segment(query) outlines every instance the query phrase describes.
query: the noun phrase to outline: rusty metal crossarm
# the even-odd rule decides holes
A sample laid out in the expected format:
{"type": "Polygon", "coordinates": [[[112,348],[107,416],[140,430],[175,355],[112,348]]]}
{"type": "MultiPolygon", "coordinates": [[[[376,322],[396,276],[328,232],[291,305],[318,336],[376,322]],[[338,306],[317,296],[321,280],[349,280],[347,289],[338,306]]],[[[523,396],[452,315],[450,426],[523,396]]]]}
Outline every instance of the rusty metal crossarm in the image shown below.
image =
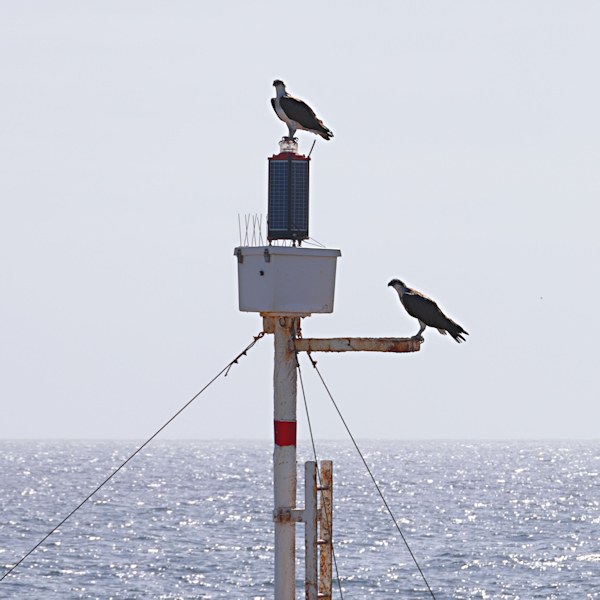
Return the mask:
{"type": "Polygon", "coordinates": [[[296,351],[313,352],[344,352],[355,351],[378,352],[416,352],[420,350],[421,340],[416,338],[349,338],[300,338],[293,341],[296,351]]]}

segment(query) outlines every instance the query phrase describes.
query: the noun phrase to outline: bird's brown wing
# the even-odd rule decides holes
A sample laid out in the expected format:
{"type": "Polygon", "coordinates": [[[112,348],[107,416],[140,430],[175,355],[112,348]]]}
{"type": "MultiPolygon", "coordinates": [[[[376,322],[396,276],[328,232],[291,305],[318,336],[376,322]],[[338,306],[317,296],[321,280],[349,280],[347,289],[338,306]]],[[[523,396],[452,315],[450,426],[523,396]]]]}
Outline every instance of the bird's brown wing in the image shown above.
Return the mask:
{"type": "Polygon", "coordinates": [[[312,109],[305,103],[299,99],[287,96],[285,96],[280,99],[280,105],[289,118],[299,123],[304,126],[313,128],[319,125],[320,123],[312,109]]]}
{"type": "Polygon", "coordinates": [[[410,291],[403,294],[402,302],[405,308],[410,315],[420,320],[428,326],[440,329],[446,329],[451,326],[452,321],[447,317],[443,313],[435,301],[415,291],[410,291]]]}
{"type": "Polygon", "coordinates": [[[470,335],[462,327],[444,314],[438,306],[435,301],[413,290],[403,294],[402,301],[405,308],[410,315],[418,319],[426,325],[447,332],[458,342],[466,341],[464,335],[470,335]]]}

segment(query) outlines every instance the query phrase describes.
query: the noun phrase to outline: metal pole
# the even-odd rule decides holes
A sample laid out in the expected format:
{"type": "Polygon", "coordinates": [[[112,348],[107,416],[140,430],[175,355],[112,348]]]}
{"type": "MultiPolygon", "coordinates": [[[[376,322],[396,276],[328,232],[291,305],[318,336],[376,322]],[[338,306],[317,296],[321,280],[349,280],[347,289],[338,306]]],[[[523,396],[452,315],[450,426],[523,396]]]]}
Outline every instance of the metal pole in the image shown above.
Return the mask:
{"type": "Polygon", "coordinates": [[[321,461],[320,480],[321,501],[320,510],[320,565],[319,588],[319,598],[326,600],[331,600],[332,594],[332,544],[333,492],[333,472],[332,461],[321,461]]]}
{"type": "Polygon", "coordinates": [[[287,316],[274,318],[274,453],[273,457],[274,475],[275,562],[275,600],[295,600],[295,523],[292,519],[292,512],[296,503],[296,398],[297,384],[296,361],[292,340],[295,318],[287,316]]]}
{"type": "Polygon", "coordinates": [[[318,600],[318,561],[317,542],[318,538],[317,519],[318,515],[317,504],[317,463],[313,461],[309,461],[305,463],[305,506],[303,518],[305,525],[305,596],[306,600],[318,600]]]}

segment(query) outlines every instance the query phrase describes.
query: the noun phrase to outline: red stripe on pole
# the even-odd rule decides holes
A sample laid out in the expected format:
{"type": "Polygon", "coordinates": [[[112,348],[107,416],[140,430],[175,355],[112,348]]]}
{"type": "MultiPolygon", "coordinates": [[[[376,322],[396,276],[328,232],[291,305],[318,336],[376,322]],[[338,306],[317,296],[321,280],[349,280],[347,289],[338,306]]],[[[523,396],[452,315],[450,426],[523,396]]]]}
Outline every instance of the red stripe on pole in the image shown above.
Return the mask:
{"type": "Polygon", "coordinates": [[[274,436],[275,444],[279,446],[296,446],[296,421],[274,421],[274,436]]]}

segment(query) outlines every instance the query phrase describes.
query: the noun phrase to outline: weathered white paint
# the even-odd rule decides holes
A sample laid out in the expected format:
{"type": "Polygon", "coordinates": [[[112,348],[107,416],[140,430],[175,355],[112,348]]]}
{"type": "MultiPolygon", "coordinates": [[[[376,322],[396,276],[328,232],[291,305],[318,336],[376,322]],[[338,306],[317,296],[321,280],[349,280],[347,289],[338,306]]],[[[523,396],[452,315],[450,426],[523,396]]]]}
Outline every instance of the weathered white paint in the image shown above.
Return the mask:
{"type": "Polygon", "coordinates": [[[317,464],[313,461],[309,461],[305,463],[305,507],[303,517],[305,525],[305,594],[306,600],[318,600],[318,558],[317,541],[318,537],[317,518],[318,514],[317,507],[317,464]]]}
{"type": "MultiPolygon", "coordinates": [[[[291,516],[291,510],[295,508],[296,500],[296,445],[279,446],[274,444],[273,464],[274,468],[274,508],[275,530],[275,600],[295,600],[295,523],[291,516]]],[[[280,317],[274,320],[275,329],[274,334],[274,421],[296,422],[296,396],[297,388],[296,359],[291,342],[294,319],[289,317],[280,317]]]]}
{"type": "Polygon", "coordinates": [[[333,466],[332,461],[328,460],[321,461],[320,478],[320,482],[321,500],[319,514],[320,540],[320,553],[319,560],[320,564],[319,573],[319,598],[323,600],[331,600],[332,596],[332,561],[333,549],[332,545],[333,515],[333,466]]]}

